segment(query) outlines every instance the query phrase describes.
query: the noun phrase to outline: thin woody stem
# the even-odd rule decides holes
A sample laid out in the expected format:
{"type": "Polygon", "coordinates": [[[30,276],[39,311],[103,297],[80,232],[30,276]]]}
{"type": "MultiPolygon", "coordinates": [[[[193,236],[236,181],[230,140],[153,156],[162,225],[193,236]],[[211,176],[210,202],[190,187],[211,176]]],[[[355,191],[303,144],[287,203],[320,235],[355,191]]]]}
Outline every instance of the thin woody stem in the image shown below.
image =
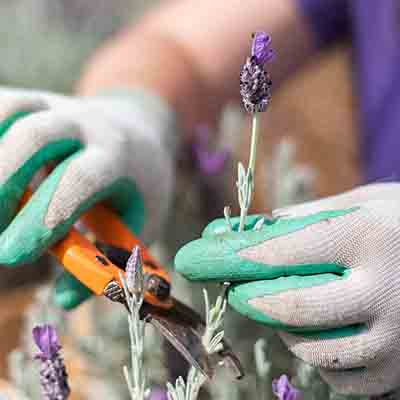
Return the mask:
{"type": "Polygon", "coordinates": [[[240,219],[238,231],[241,232],[244,228],[245,221],[252,197],[252,193],[254,189],[255,164],[256,162],[256,153],[258,138],[258,134],[259,118],[258,113],[254,113],[252,119],[252,127],[251,142],[249,162],[246,178],[251,181],[247,183],[249,192],[247,198],[248,198],[248,202],[245,207],[241,207],[240,214],[240,219]]]}
{"type": "Polygon", "coordinates": [[[251,175],[254,179],[255,164],[256,160],[256,152],[258,137],[259,114],[260,113],[254,113],[252,119],[252,127],[251,144],[250,153],[249,164],[248,169],[251,171],[251,175]]]}

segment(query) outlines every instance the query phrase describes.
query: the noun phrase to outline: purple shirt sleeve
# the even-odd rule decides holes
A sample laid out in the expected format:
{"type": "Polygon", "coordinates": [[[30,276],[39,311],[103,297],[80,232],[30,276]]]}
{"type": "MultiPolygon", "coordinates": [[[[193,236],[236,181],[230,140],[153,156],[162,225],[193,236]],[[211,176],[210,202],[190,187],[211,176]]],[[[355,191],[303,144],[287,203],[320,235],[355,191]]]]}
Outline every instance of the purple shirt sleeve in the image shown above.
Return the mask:
{"type": "Polygon", "coordinates": [[[345,37],[349,34],[349,19],[348,0],[296,0],[300,11],[303,14],[310,25],[312,30],[315,35],[316,44],[320,47],[323,47],[341,39],[345,37]]]}

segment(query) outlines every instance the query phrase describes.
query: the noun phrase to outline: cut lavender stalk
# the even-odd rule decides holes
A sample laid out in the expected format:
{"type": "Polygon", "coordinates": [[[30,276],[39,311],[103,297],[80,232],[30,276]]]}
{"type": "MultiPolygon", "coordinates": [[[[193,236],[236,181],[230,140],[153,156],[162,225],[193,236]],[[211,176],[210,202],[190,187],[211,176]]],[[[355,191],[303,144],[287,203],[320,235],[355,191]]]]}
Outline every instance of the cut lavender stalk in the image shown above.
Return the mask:
{"type": "Polygon", "coordinates": [[[256,32],[253,36],[252,51],[251,56],[247,58],[245,63],[242,68],[240,75],[240,92],[243,104],[247,112],[254,114],[266,111],[268,105],[271,99],[271,90],[272,82],[268,74],[264,68],[265,63],[269,61],[273,58],[273,51],[269,47],[271,41],[270,37],[263,32],[256,32]]]}
{"type": "Polygon", "coordinates": [[[268,74],[264,68],[265,63],[273,58],[273,51],[269,47],[272,39],[264,32],[255,32],[253,36],[251,55],[246,61],[240,73],[240,92],[243,104],[246,111],[252,114],[252,125],[251,144],[249,162],[248,168],[246,173],[243,164],[239,163],[238,170],[238,179],[237,183],[240,212],[239,232],[244,229],[244,224],[247,213],[250,206],[254,189],[254,176],[259,125],[259,113],[266,111],[271,99],[271,90],[272,82],[268,74]]]}
{"type": "Polygon", "coordinates": [[[146,375],[144,369],[144,348],[145,326],[146,322],[140,319],[140,311],[144,298],[144,281],[141,256],[139,247],[135,246],[127,263],[125,278],[122,274],[120,276],[124,291],[126,300],[126,304],[129,312],[128,317],[131,348],[131,372],[126,365],[123,370],[130,394],[132,400],[144,400],[148,392],[146,385],[146,375]]]}
{"type": "Polygon", "coordinates": [[[32,332],[34,341],[41,352],[34,357],[41,361],[40,376],[40,381],[42,389],[43,398],[47,400],[64,400],[68,398],[70,394],[70,389],[68,383],[68,377],[64,363],[64,362],[60,354],[61,346],[60,346],[55,328],[51,325],[36,326],[32,332]]]}

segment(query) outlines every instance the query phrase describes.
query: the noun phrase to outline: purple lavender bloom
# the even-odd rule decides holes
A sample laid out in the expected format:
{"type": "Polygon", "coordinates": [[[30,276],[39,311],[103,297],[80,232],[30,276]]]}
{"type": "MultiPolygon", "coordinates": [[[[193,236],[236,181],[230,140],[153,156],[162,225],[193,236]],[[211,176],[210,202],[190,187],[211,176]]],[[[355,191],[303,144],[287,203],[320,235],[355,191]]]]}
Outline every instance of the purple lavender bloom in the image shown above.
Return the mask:
{"type": "Polygon", "coordinates": [[[167,392],[163,389],[159,388],[153,388],[150,393],[149,397],[147,398],[150,400],[168,400],[167,392]]]}
{"type": "Polygon", "coordinates": [[[217,175],[221,173],[227,160],[229,156],[229,152],[228,149],[216,150],[214,151],[209,148],[210,131],[208,127],[204,125],[201,125],[197,128],[196,137],[192,147],[195,160],[200,172],[205,176],[212,176],[217,175]]]}
{"type": "Polygon", "coordinates": [[[44,325],[35,327],[32,332],[34,341],[40,350],[42,352],[35,356],[42,359],[50,359],[59,351],[61,347],[58,342],[58,339],[56,331],[53,326],[46,324],[44,325]]]}
{"type": "Polygon", "coordinates": [[[271,41],[271,37],[264,32],[256,32],[252,35],[253,39],[251,55],[256,58],[257,62],[262,65],[269,61],[273,59],[274,55],[273,49],[269,48],[271,41]]]}
{"type": "Polygon", "coordinates": [[[300,391],[292,386],[288,379],[287,375],[283,375],[278,379],[273,380],[272,385],[272,389],[275,396],[280,400],[295,400],[299,399],[300,393],[300,391]]]}
{"type": "Polygon", "coordinates": [[[132,253],[130,257],[127,262],[126,269],[126,281],[127,287],[130,293],[138,297],[142,295],[144,289],[143,280],[144,280],[143,275],[142,261],[140,253],[140,249],[139,246],[136,246],[132,249],[132,253]]]}
{"type": "Polygon", "coordinates": [[[271,90],[272,82],[269,75],[264,68],[264,64],[273,58],[273,51],[269,47],[271,40],[269,36],[262,32],[258,32],[253,35],[253,38],[251,56],[246,59],[246,61],[241,70],[240,77],[240,93],[242,98],[242,102],[247,112],[252,113],[262,112],[266,111],[271,99],[271,90]]]}
{"type": "Polygon", "coordinates": [[[47,400],[66,400],[70,394],[70,389],[68,383],[68,377],[64,363],[64,362],[60,354],[61,347],[58,341],[56,330],[52,325],[45,325],[35,327],[32,332],[34,341],[41,352],[34,357],[41,361],[40,376],[40,381],[42,389],[43,398],[47,400]]]}

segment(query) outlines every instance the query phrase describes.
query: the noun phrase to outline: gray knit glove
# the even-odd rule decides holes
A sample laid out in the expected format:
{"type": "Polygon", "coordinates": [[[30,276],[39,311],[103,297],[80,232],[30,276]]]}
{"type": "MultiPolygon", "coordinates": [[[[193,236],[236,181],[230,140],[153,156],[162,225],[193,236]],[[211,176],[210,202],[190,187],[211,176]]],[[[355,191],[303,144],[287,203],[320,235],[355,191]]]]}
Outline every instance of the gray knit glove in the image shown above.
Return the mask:
{"type": "MultiPolygon", "coordinates": [[[[139,90],[129,93],[116,93],[107,96],[87,97],[69,97],[46,93],[0,88],[0,264],[10,267],[33,261],[50,246],[64,236],[83,212],[97,202],[107,200],[130,229],[144,239],[154,239],[163,223],[170,203],[174,178],[173,158],[166,142],[177,135],[175,115],[162,100],[153,95],[139,90]],[[33,196],[20,212],[16,215],[21,196],[36,173],[49,162],[56,162],[56,168],[40,185],[33,196]]],[[[77,305],[88,293],[67,275],[59,283],[57,301],[66,308],[77,305]]]]}
{"type": "Polygon", "coordinates": [[[230,232],[224,220],[213,221],[205,230],[201,239],[191,242],[180,250],[176,258],[176,269],[191,280],[233,281],[228,297],[230,305],[244,315],[276,328],[289,349],[299,358],[320,368],[322,376],[336,391],[349,394],[377,394],[387,392],[400,386],[400,183],[383,183],[361,187],[345,194],[276,211],[274,221],[268,221],[258,230],[251,230],[259,217],[248,217],[246,232],[230,232]]]}

